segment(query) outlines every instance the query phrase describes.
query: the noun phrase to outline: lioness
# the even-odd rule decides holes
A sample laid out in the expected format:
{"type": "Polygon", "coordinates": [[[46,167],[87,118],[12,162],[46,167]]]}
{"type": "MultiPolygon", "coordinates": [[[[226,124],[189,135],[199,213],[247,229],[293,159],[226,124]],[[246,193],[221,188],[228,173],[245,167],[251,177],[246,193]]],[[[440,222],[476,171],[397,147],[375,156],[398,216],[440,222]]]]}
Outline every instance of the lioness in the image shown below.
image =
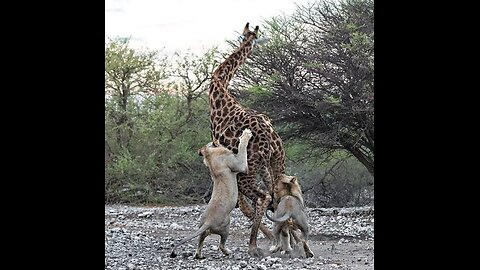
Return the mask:
{"type": "Polygon", "coordinates": [[[274,190],[274,198],[278,203],[276,210],[272,218],[266,213],[267,218],[274,221],[273,235],[275,236],[275,244],[271,246],[270,251],[274,253],[281,249],[289,253],[292,249],[290,242],[290,234],[303,243],[304,250],[307,258],[315,256],[308,246],[308,239],[309,229],[307,219],[303,202],[303,198],[301,188],[296,177],[292,176],[283,175],[276,183],[274,190]],[[298,228],[302,233],[304,239],[298,239],[294,232],[298,228]]]}
{"type": "Polygon", "coordinates": [[[203,162],[209,169],[213,183],[213,189],[211,198],[205,210],[200,219],[199,229],[193,234],[178,242],[173,248],[170,257],[176,257],[175,250],[178,246],[200,235],[197,249],[194,258],[197,259],[203,259],[201,252],[205,238],[211,234],[218,234],[221,238],[219,248],[226,255],[231,254],[231,251],[225,247],[225,244],[229,233],[230,213],[234,208],[237,202],[238,192],[236,177],[239,172],[247,173],[248,168],[247,161],[247,149],[248,142],[252,136],[252,132],[248,129],[245,129],[239,139],[238,154],[236,154],[221,145],[217,147],[212,142],[204,146],[198,150],[198,154],[203,157],[203,162]]]}

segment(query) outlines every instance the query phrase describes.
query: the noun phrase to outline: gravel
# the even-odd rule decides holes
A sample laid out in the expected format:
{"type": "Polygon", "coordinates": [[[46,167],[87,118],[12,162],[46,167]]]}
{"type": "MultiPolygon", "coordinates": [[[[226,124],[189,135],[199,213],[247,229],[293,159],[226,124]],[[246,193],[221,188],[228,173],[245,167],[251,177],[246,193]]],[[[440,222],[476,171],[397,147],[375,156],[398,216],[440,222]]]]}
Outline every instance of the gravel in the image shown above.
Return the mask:
{"type": "MultiPolygon", "coordinates": [[[[196,238],[177,248],[178,257],[174,258],[169,257],[173,243],[194,232],[198,226],[198,220],[207,205],[198,205],[183,207],[136,207],[124,205],[105,205],[105,269],[133,270],[142,269],[239,269],[367,269],[374,269],[374,207],[336,208],[306,208],[311,230],[309,241],[310,247],[316,256],[306,259],[302,247],[295,247],[293,254],[269,253],[270,243],[260,231],[257,244],[265,253],[265,258],[252,258],[247,253],[251,222],[236,208],[232,211],[229,237],[225,246],[233,251],[232,256],[224,256],[218,248],[219,235],[210,235],[205,241],[202,254],[207,259],[199,260],[193,259],[197,242],[196,238]]],[[[268,228],[272,228],[272,224],[266,217],[264,221],[268,228]]]]}

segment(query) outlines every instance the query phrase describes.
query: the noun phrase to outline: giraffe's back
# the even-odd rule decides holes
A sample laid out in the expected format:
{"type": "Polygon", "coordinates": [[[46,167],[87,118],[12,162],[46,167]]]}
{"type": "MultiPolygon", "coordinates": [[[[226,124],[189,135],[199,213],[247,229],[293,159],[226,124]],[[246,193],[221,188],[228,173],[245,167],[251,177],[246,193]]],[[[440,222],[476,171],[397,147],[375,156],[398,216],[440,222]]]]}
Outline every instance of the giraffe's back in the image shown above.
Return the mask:
{"type": "Polygon", "coordinates": [[[282,141],[280,137],[273,128],[268,117],[253,110],[249,109],[245,109],[240,106],[236,106],[235,108],[229,111],[228,115],[219,115],[215,113],[211,115],[212,131],[212,137],[220,143],[235,153],[238,153],[238,146],[239,142],[238,138],[244,129],[249,128],[252,132],[253,136],[249,143],[247,152],[248,156],[249,165],[254,164],[259,165],[269,161],[274,173],[277,175],[285,172],[285,153],[282,141]]]}

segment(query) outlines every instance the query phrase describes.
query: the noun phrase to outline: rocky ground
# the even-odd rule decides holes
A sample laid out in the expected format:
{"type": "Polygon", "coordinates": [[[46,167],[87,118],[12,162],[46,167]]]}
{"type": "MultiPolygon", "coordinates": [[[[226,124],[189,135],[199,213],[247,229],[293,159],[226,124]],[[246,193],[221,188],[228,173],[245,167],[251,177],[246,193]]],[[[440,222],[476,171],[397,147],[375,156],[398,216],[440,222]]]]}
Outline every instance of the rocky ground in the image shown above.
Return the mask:
{"type": "MultiPolygon", "coordinates": [[[[218,248],[220,236],[212,235],[206,238],[202,255],[207,259],[199,260],[192,259],[198,242],[196,238],[177,248],[177,258],[168,257],[173,243],[195,231],[198,225],[198,220],[206,205],[202,205],[183,207],[134,207],[122,205],[107,205],[105,209],[105,269],[131,270],[136,269],[220,269],[224,270],[235,269],[346,269],[358,270],[374,269],[374,207],[348,208],[307,208],[307,213],[311,227],[310,246],[315,255],[313,258],[304,258],[303,248],[298,246],[292,254],[272,254],[268,251],[270,243],[263,234],[259,233],[258,245],[265,253],[265,258],[252,258],[247,253],[250,230],[250,223],[237,208],[232,212],[230,228],[230,235],[225,246],[234,252],[228,257],[224,256],[218,248]]],[[[273,224],[265,218],[266,225],[271,228],[273,224]]]]}

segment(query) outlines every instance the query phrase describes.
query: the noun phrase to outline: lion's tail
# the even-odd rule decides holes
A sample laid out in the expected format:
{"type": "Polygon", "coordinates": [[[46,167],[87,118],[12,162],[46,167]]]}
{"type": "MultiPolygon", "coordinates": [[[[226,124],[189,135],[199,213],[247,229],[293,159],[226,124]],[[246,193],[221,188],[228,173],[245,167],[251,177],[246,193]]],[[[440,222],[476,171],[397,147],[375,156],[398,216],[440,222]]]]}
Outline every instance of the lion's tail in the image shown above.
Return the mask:
{"type": "Polygon", "coordinates": [[[173,258],[177,256],[175,253],[175,249],[179,246],[192,239],[198,236],[204,232],[208,229],[210,225],[206,223],[204,223],[195,233],[185,238],[176,244],[174,246],[170,255],[171,258],[173,258]]]}

